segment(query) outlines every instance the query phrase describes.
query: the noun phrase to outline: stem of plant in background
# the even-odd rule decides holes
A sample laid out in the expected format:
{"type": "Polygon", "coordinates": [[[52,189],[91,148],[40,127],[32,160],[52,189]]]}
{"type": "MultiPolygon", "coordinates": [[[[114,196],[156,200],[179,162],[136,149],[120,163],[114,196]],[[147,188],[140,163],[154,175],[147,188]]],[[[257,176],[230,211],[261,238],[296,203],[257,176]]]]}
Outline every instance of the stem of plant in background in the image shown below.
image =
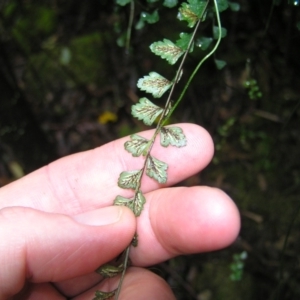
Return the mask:
{"type": "Polygon", "coordinates": [[[128,26],[126,35],[126,39],[125,52],[128,56],[129,55],[130,47],[131,35],[133,23],[134,15],[135,5],[134,1],[131,1],[130,4],[130,13],[128,26]]]}
{"type": "Polygon", "coordinates": [[[194,77],[197,73],[204,62],[215,53],[221,41],[222,37],[222,29],[219,11],[218,9],[217,0],[214,0],[215,13],[216,15],[219,32],[218,39],[213,49],[200,61],[189,78],[180,95],[169,112],[166,118],[162,124],[163,125],[167,122],[170,117],[179,104],[183,98],[190,84],[194,77]]]}
{"type": "MultiPolygon", "coordinates": [[[[203,18],[206,11],[207,7],[209,3],[209,0],[208,0],[202,14],[197,23],[193,32],[190,40],[186,50],[179,66],[174,80],[174,84],[173,84],[167,100],[166,103],[166,107],[168,107],[176,85],[178,82],[180,78],[184,63],[189,52],[191,48],[193,43],[200,24],[203,18]]],[[[161,119],[160,117],[159,126],[164,116],[165,118],[165,114],[162,114],[161,119]]],[[[173,109],[170,110],[173,111],[173,109]]]]}

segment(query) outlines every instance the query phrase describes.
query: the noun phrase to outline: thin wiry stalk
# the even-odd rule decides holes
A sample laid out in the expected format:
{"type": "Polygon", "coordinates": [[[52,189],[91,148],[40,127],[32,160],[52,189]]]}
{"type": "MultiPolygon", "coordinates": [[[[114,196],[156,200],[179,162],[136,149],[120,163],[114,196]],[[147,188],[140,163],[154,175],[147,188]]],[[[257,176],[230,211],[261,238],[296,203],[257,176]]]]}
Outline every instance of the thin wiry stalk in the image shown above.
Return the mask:
{"type": "Polygon", "coordinates": [[[186,51],[182,59],[177,72],[174,80],[174,84],[172,86],[171,90],[167,99],[166,102],[165,108],[158,123],[157,128],[160,129],[161,127],[162,120],[166,117],[165,113],[169,106],[170,101],[173,94],[174,90],[182,71],[184,63],[189,52],[191,48],[196,34],[200,24],[206,12],[206,10],[210,0],[208,0],[202,14],[197,23],[193,32],[186,51]]]}
{"type": "Polygon", "coordinates": [[[214,0],[215,13],[216,15],[218,25],[219,33],[218,39],[214,47],[199,63],[196,67],[191,75],[188,80],[178,99],[177,99],[175,103],[172,107],[170,111],[162,123],[162,125],[164,125],[170,117],[183,98],[191,82],[201,66],[208,58],[214,54],[218,47],[220,43],[222,37],[221,26],[221,22],[218,8],[217,4],[217,0],[214,0]]]}
{"type": "Polygon", "coordinates": [[[127,26],[126,41],[125,50],[127,55],[129,55],[130,42],[131,38],[132,27],[133,25],[134,13],[135,7],[134,0],[132,0],[130,3],[130,13],[128,27],[127,26]]]}
{"type": "Polygon", "coordinates": [[[120,280],[118,286],[115,296],[115,300],[116,300],[120,297],[119,296],[122,286],[124,279],[128,264],[129,256],[129,255],[131,244],[125,249],[124,260],[124,268],[122,272],[120,280]]]}

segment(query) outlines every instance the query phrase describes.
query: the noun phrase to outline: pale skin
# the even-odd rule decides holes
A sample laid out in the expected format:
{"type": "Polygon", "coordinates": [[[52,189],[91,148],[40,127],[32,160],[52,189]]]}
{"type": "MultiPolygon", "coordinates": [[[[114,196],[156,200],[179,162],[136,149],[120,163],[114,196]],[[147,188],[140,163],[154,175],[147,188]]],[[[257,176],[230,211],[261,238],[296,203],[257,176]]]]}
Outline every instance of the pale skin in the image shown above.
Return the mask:
{"type": "MultiPolygon", "coordinates": [[[[117,186],[117,180],[121,171],[141,168],[142,158],[134,158],[124,150],[123,144],[126,139],[120,139],[93,150],[69,156],[54,162],[0,189],[0,299],[56,300],[61,299],[92,300],[96,289],[108,291],[117,287],[118,277],[103,281],[93,270],[116,257],[130,242],[136,230],[139,237],[138,247],[132,248],[130,256],[133,266],[127,272],[119,299],[158,299],[167,300],[175,298],[169,286],[158,276],[143,268],[179,255],[211,251],[223,248],[231,244],[237,237],[240,227],[240,218],[237,208],[230,198],[221,190],[204,186],[169,188],[173,185],[201,171],[210,161],[213,155],[213,144],[210,136],[203,128],[190,124],[179,124],[186,134],[188,142],[186,147],[178,148],[174,147],[162,148],[159,143],[155,144],[152,154],[169,165],[167,185],[160,185],[148,177],[143,179],[143,189],[147,202],[140,217],[136,218],[128,208],[111,206],[116,195],[130,196],[131,191],[122,189],[117,186]]],[[[152,130],[139,134],[145,137],[151,137],[152,130]]]]}

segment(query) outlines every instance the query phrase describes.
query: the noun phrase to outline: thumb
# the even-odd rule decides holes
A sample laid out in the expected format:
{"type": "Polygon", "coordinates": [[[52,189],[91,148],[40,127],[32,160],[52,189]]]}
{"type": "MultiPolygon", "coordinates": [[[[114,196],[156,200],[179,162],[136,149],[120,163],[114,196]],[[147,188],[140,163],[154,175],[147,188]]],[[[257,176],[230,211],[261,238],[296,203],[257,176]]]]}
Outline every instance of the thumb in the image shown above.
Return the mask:
{"type": "Polygon", "coordinates": [[[115,257],[129,244],[136,229],[135,219],[133,214],[127,207],[112,206],[88,212],[72,217],[64,215],[43,212],[29,208],[19,207],[11,207],[0,210],[0,299],[6,299],[19,292],[23,287],[26,281],[36,283],[58,281],[64,280],[92,272],[99,266],[115,257]]]}

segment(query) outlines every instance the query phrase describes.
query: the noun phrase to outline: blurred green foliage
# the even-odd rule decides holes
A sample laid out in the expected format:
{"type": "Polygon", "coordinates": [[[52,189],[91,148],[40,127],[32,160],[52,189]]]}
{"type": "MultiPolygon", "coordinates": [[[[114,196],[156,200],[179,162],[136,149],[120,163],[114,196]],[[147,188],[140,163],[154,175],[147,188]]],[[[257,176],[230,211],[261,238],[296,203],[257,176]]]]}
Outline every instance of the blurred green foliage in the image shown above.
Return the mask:
{"type": "Polygon", "coordinates": [[[233,256],[233,261],[230,266],[230,268],[232,272],[230,275],[230,279],[233,281],[240,281],[242,278],[244,266],[244,261],[247,257],[247,253],[248,252],[244,251],[236,255],[235,253],[233,256]]]}
{"type": "MultiPolygon", "coordinates": [[[[250,1],[242,0],[235,3],[228,1],[229,8],[238,12],[225,11],[221,21],[227,32],[215,57],[204,65],[172,120],[174,122],[192,122],[205,127],[213,137],[216,147],[214,161],[206,170],[183,184],[205,184],[222,188],[236,201],[242,215],[242,228],[239,238],[232,247],[224,251],[174,260],[169,263],[173,271],[164,275],[174,287],[179,299],[196,299],[187,292],[186,284],[198,295],[212,299],[280,299],[295,300],[300,298],[299,243],[300,220],[295,213],[299,204],[300,184],[300,90],[299,31],[300,17],[298,1],[250,1]],[[243,275],[240,281],[232,282],[229,277],[232,255],[247,250],[248,258],[243,261],[243,275]],[[282,254],[283,242],[292,219],[295,219],[287,243],[287,249],[282,254]],[[220,71],[216,69],[215,62],[227,62],[220,71]],[[284,271],[284,280],[280,281],[278,275],[281,267],[284,271]],[[175,278],[174,273],[179,274],[184,284],[175,278]]],[[[143,125],[136,123],[130,116],[131,105],[137,101],[139,94],[136,88],[137,79],[155,69],[168,77],[170,72],[168,67],[150,53],[149,44],[173,35],[183,29],[171,7],[178,5],[177,1],[137,1],[134,24],[138,24],[142,12],[146,13],[144,23],[139,30],[133,29],[129,57],[116,42],[128,27],[129,5],[117,8],[115,1],[41,1],[33,0],[22,2],[11,0],[0,3],[0,67],[1,71],[0,128],[0,179],[13,177],[9,167],[11,161],[17,161],[25,170],[29,170],[30,160],[17,155],[29,146],[21,137],[26,134],[26,123],[33,119],[50,144],[57,157],[95,147],[118,137],[144,129],[143,125]],[[15,104],[18,96],[23,94],[32,115],[15,104]],[[100,116],[107,112],[115,116],[117,121],[104,123],[98,122],[100,116]],[[158,17],[152,14],[157,10],[160,19],[153,25],[146,18],[158,17]],[[23,119],[20,123],[7,124],[3,121],[8,114],[13,122],[23,119]],[[8,92],[8,86],[13,93],[8,92]]],[[[195,51],[190,54],[181,80],[186,81],[186,75],[213,44],[211,26],[204,25],[201,29],[202,36],[195,44],[195,51]]],[[[30,144],[35,140],[37,145],[42,143],[40,138],[32,138],[30,144]]]]}
{"type": "Polygon", "coordinates": [[[37,5],[28,3],[21,7],[16,2],[12,1],[3,9],[3,17],[9,22],[13,21],[14,23],[11,29],[11,33],[13,38],[21,45],[23,49],[29,52],[33,43],[37,38],[41,38],[53,33],[57,24],[56,16],[56,12],[49,7],[42,5],[37,5]]]}

